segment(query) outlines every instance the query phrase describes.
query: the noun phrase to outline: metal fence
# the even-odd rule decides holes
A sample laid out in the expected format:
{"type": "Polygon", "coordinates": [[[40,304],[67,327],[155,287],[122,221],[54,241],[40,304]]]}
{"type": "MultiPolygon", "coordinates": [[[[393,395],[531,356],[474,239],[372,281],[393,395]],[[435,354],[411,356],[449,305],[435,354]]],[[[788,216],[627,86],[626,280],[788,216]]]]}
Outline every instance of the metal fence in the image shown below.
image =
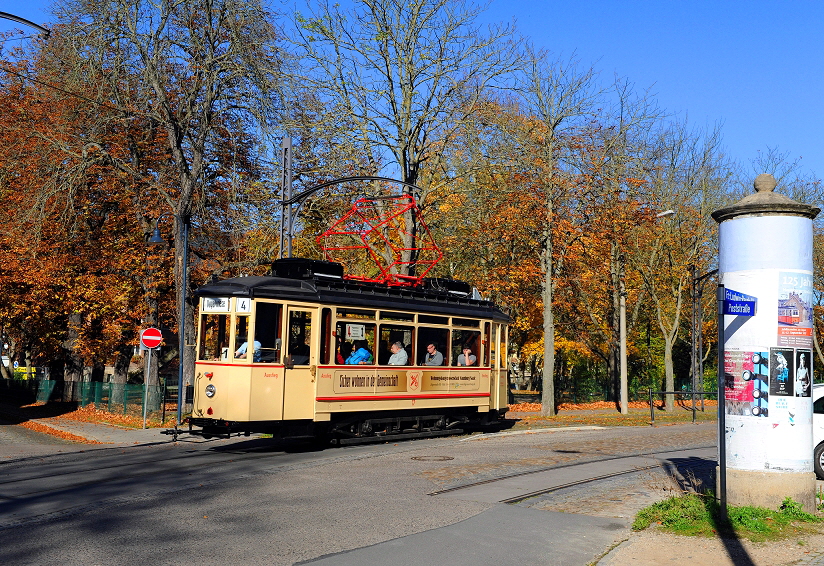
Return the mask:
{"type": "MultiPolygon", "coordinates": [[[[168,380],[161,385],[148,387],[144,394],[144,385],[140,384],[119,384],[107,382],[82,382],[74,384],[74,400],[81,408],[92,404],[97,408],[112,413],[139,417],[143,415],[144,396],[146,400],[146,412],[149,417],[165,420],[176,415],[178,399],[177,380],[168,380]]],[[[59,402],[63,400],[64,382],[55,380],[21,379],[5,380],[0,380],[0,392],[4,401],[22,404],[37,402],[59,402]]],[[[192,401],[194,387],[188,386],[186,393],[186,403],[183,408],[185,414],[192,401]]]]}
{"type": "MultiPolygon", "coordinates": [[[[692,412],[692,421],[696,422],[696,415],[697,411],[705,412],[704,399],[708,397],[717,399],[718,395],[717,392],[685,391],[654,391],[649,388],[648,393],[651,420],[651,424],[654,424],[655,418],[655,397],[661,398],[663,403],[665,395],[673,395],[677,404],[688,407],[692,412]]],[[[712,411],[717,411],[717,407],[712,407],[712,411]]]]}

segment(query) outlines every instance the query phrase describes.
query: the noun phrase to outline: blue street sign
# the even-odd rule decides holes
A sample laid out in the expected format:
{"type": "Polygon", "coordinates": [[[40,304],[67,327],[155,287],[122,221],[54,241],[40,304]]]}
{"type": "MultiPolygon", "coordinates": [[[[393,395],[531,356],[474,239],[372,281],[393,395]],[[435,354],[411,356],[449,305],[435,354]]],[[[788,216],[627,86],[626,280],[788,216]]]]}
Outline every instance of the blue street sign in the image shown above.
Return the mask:
{"type": "Polygon", "coordinates": [[[757,308],[757,298],[755,297],[726,288],[725,291],[724,310],[723,314],[737,316],[755,316],[757,308]]]}

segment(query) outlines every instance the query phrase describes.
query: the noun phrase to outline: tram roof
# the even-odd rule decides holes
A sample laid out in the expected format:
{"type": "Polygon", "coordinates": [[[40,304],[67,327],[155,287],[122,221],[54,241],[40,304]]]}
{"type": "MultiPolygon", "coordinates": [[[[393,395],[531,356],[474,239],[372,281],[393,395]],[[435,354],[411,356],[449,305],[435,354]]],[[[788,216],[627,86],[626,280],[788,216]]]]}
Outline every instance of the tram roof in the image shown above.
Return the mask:
{"type": "Polygon", "coordinates": [[[490,319],[501,322],[510,322],[510,317],[490,301],[477,299],[443,289],[431,289],[416,287],[399,287],[341,279],[325,279],[321,277],[303,279],[269,276],[250,276],[227,279],[205,285],[196,291],[196,296],[221,297],[242,297],[287,300],[365,308],[389,310],[405,310],[431,314],[490,319]]]}

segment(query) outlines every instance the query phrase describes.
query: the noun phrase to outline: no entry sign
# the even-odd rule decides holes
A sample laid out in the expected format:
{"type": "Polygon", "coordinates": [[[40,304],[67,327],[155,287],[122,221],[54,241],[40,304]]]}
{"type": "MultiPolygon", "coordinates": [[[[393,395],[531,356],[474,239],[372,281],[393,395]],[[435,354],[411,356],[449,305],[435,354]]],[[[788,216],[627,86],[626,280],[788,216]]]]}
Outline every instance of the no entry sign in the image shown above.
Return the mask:
{"type": "Polygon", "coordinates": [[[141,332],[140,340],[143,347],[149,349],[157,348],[162,342],[162,333],[158,328],[150,327],[141,332]]]}

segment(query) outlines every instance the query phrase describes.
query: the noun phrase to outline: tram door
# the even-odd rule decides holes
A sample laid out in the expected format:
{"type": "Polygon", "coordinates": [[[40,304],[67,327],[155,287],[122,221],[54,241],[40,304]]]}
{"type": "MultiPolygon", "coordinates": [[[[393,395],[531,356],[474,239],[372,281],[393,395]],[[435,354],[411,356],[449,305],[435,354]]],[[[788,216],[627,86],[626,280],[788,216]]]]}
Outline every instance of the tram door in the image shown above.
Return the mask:
{"type": "Polygon", "coordinates": [[[317,365],[317,339],[316,310],[297,306],[287,306],[286,333],[287,344],[284,375],[284,395],[283,420],[314,419],[315,381],[315,372],[317,365]]]}

